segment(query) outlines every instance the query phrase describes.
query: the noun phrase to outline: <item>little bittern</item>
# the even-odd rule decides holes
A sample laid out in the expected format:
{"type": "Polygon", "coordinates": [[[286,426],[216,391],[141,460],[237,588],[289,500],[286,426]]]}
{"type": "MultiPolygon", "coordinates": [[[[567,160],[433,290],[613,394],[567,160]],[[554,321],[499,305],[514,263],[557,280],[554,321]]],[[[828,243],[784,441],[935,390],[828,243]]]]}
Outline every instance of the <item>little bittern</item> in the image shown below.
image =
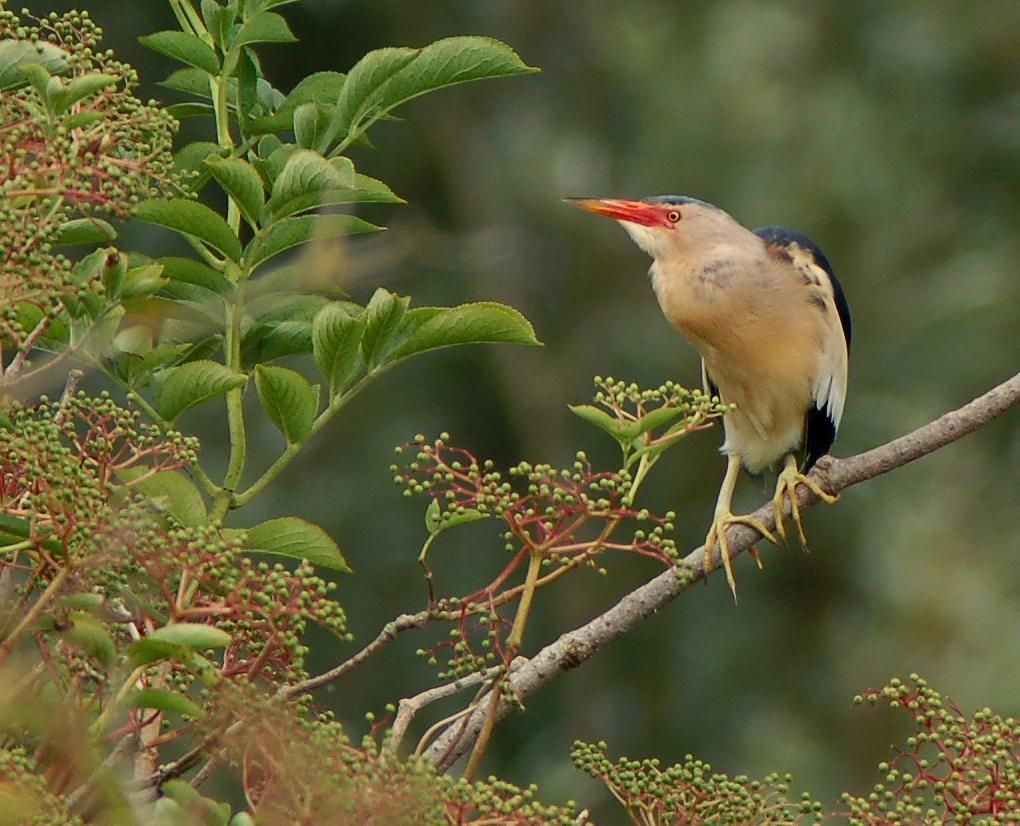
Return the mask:
{"type": "Polygon", "coordinates": [[[784,463],[772,501],[778,534],[785,538],[782,514],[784,493],[789,495],[791,511],[802,544],[806,545],[795,493],[797,484],[804,484],[828,503],[835,500],[805,475],[832,444],[842,416],[846,392],[851,325],[848,305],[836,276],[821,250],[803,235],[781,227],[745,228],[725,211],[703,201],[683,196],[660,196],[640,200],[570,199],[580,209],[617,219],[632,238],[653,260],[649,275],[663,315],[700,353],[705,391],[736,407],[723,417],[725,437],[721,450],[729,459],[705,546],[706,572],[711,566],[713,549],[717,541],[728,584],[736,594],[726,532],[733,523],[745,523],[775,542],[775,537],[756,519],[731,513],[732,496],[741,465],[754,475],[782,459],[784,463]]]}

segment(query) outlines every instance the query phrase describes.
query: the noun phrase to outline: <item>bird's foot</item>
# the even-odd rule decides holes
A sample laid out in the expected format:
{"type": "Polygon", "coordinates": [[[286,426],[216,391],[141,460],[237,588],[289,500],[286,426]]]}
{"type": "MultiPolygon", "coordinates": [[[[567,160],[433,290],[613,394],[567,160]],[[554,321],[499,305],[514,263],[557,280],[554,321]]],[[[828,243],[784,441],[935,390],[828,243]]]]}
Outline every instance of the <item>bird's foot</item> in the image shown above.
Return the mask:
{"type": "Polygon", "coordinates": [[[802,547],[808,550],[806,537],[802,525],[796,491],[797,484],[805,485],[824,502],[831,504],[837,501],[838,497],[823,490],[820,486],[807,476],[798,470],[794,457],[788,457],[786,465],[778,478],[772,505],[775,516],[776,530],[785,543],[786,537],[786,532],[783,520],[783,500],[784,494],[789,496],[791,516],[796,526],[799,540],[802,547]]]}
{"type": "MultiPolygon", "coordinates": [[[[734,515],[728,510],[717,510],[704,543],[704,570],[707,578],[714,566],[714,548],[717,542],[727,582],[736,602],[736,585],[731,563],[729,543],[727,533],[731,525],[742,524],[753,529],[774,544],[778,544],[777,537],[759,520],[749,515],[734,515]]],[[[756,550],[752,547],[752,555],[760,569],[761,563],[756,550]]]]}

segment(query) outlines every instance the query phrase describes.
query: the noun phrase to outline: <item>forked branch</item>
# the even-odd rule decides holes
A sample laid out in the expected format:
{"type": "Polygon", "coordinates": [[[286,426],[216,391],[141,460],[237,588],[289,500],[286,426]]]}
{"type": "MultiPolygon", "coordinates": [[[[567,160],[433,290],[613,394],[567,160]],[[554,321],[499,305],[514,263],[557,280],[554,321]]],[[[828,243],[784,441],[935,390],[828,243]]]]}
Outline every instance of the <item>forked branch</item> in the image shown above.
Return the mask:
{"type": "MultiPolygon", "coordinates": [[[[516,698],[523,701],[562,673],[580,665],[602,648],[660,610],[705,575],[704,556],[706,552],[703,546],[691,551],[681,562],[689,574],[681,578],[672,570],[665,571],[625,596],[614,606],[585,624],[562,635],[512,672],[508,681],[516,698]]],[[[971,402],[907,434],[873,449],[844,459],[823,458],[809,475],[821,488],[834,494],[914,461],[969,434],[1020,402],[1020,377],[1020,372],[971,402]]],[[[443,772],[470,750],[481,732],[486,716],[485,707],[480,706],[439,735],[424,754],[443,772]]],[[[747,551],[761,536],[752,529],[740,524],[731,527],[728,534],[731,557],[747,551]]],[[[770,530],[776,527],[770,501],[751,514],[770,530]]],[[[806,486],[798,486],[798,503],[802,511],[819,500],[806,486]]],[[[497,717],[506,716],[513,707],[504,699],[497,710],[497,717]]],[[[720,566],[717,555],[711,562],[710,570],[720,566]]]]}

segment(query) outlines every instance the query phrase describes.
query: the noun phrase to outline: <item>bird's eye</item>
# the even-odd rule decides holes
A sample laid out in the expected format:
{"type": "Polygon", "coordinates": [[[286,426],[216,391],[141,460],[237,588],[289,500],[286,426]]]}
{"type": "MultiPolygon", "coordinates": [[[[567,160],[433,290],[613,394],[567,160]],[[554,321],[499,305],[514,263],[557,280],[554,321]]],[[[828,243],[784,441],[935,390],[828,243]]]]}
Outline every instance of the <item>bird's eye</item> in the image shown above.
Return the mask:
{"type": "Polygon", "coordinates": [[[668,221],[674,224],[679,222],[681,219],[681,214],[679,210],[670,210],[666,216],[668,221]]]}

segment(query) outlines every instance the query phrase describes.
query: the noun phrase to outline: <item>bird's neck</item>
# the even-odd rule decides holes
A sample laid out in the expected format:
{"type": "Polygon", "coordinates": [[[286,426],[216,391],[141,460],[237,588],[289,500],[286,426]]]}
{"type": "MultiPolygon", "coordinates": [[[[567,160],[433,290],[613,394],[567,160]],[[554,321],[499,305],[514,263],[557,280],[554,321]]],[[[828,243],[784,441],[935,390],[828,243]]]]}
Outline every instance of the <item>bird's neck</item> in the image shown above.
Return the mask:
{"type": "Polygon", "coordinates": [[[765,258],[763,247],[749,244],[718,243],[697,248],[698,252],[654,260],[650,271],[651,281],[662,311],[671,324],[689,340],[703,356],[724,331],[719,327],[727,319],[747,312],[745,295],[754,293],[740,288],[763,277],[765,258]]]}

